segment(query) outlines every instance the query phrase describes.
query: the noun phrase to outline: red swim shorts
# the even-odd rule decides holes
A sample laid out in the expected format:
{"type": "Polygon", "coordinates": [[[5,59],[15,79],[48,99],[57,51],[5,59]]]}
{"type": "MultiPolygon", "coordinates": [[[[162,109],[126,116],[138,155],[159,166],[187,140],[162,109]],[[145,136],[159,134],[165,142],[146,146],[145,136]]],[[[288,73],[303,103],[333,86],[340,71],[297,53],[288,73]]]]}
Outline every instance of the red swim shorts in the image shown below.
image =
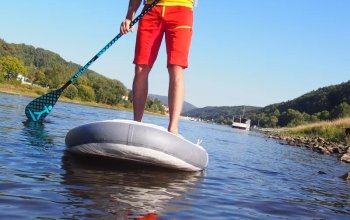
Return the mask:
{"type": "Polygon", "coordinates": [[[160,46],[164,35],[165,35],[167,58],[167,65],[178,65],[184,68],[188,68],[188,55],[192,36],[193,14],[193,9],[188,7],[180,6],[159,6],[157,5],[148,12],[140,21],[138,29],[136,42],[134,64],[145,64],[152,67],[157,57],[160,46]]]}

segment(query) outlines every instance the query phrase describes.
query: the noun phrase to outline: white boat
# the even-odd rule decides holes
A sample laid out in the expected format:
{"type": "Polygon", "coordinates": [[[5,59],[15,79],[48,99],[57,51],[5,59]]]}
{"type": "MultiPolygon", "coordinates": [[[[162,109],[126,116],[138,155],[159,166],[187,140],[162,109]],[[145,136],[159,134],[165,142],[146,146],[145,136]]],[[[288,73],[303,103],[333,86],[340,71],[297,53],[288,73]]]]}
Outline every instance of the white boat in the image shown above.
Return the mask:
{"type": "Polygon", "coordinates": [[[251,120],[247,118],[240,116],[233,116],[232,127],[235,128],[246,130],[250,130],[250,128],[251,120]]]}
{"type": "Polygon", "coordinates": [[[251,120],[249,118],[245,117],[244,116],[245,111],[245,107],[244,105],[242,110],[243,114],[238,116],[233,116],[232,125],[233,128],[236,128],[246,130],[250,130],[250,128],[251,120]]]}

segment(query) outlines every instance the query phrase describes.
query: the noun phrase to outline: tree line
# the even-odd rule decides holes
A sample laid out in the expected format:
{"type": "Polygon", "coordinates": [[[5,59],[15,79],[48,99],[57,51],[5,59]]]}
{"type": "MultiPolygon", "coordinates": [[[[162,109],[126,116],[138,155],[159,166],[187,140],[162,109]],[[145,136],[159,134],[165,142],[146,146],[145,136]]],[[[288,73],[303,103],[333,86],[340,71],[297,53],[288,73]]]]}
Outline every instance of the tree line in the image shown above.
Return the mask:
{"type": "MultiPolygon", "coordinates": [[[[295,126],[315,122],[327,120],[332,120],[345,117],[350,117],[350,81],[339,84],[321,88],[310,92],[290,101],[269,105],[263,108],[248,106],[245,107],[245,113],[244,115],[252,120],[251,125],[255,125],[261,127],[276,127],[295,126]]],[[[185,113],[184,115],[194,117],[200,118],[220,124],[232,125],[232,117],[235,115],[243,115],[242,106],[235,106],[233,107],[208,107],[195,109],[185,113]]]]}
{"type": "Polygon", "coordinates": [[[345,117],[350,117],[350,81],[347,81],[340,84],[323,87],[305,94],[292,100],[267,106],[257,111],[250,114],[253,123],[262,127],[278,127],[302,125],[303,124],[327,120],[332,120],[345,117]]]}
{"type": "Polygon", "coordinates": [[[350,106],[347,102],[343,102],[333,108],[331,111],[323,110],[319,112],[313,113],[301,112],[298,110],[292,109],[288,109],[282,112],[276,107],[273,111],[263,112],[255,112],[251,113],[249,117],[251,118],[252,124],[261,127],[291,127],[304,124],[337,119],[346,117],[350,117],[350,106]]]}
{"type": "Polygon", "coordinates": [[[201,108],[197,108],[186,112],[181,115],[186,116],[197,118],[201,118],[201,119],[219,124],[228,124],[226,125],[232,124],[232,117],[235,115],[243,115],[247,116],[250,112],[253,112],[258,110],[262,108],[261,107],[249,106],[223,106],[219,107],[213,106],[206,106],[208,107],[201,108]]]}
{"type": "MultiPolygon", "coordinates": [[[[59,88],[70,79],[71,76],[79,70],[81,66],[72,62],[67,62],[57,54],[50,51],[23,44],[9,44],[0,38],[0,83],[18,83],[17,78],[18,74],[21,74],[29,79],[32,83],[51,90],[54,90],[59,88]]],[[[132,108],[132,91],[130,91],[118,80],[110,79],[102,75],[90,70],[85,70],[87,71],[65,90],[62,95],[70,99],[100,103],[115,106],[121,106],[128,108],[132,108]]],[[[152,100],[148,97],[146,105],[146,110],[165,114],[165,109],[162,103],[156,99],[152,100]]]]}

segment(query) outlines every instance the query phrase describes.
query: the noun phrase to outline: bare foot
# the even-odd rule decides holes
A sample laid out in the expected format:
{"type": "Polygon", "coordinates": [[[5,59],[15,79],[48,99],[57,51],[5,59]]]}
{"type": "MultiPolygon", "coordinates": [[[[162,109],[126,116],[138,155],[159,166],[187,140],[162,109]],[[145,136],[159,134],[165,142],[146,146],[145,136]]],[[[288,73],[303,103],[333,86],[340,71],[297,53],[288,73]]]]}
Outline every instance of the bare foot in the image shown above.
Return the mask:
{"type": "Polygon", "coordinates": [[[178,130],[168,130],[168,132],[178,135],[178,130]]]}

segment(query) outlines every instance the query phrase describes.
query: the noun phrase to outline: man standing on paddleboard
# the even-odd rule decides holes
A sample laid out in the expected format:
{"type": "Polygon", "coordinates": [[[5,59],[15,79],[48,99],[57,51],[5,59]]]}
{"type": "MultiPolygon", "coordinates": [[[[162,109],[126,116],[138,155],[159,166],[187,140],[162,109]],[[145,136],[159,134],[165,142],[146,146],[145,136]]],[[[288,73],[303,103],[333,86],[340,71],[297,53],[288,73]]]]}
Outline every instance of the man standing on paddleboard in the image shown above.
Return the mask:
{"type": "MultiPolygon", "coordinates": [[[[195,0],[160,0],[158,4],[154,7],[140,20],[138,28],[135,50],[135,55],[133,63],[135,64],[135,74],[133,84],[133,99],[134,121],[141,121],[144,113],[144,109],[148,93],[148,76],[157,57],[163,36],[165,37],[167,56],[167,67],[169,75],[168,102],[170,118],[169,122],[168,131],[177,134],[178,132],[178,123],[182,109],[184,98],[185,89],[184,80],[184,71],[188,66],[188,57],[192,34],[193,16],[193,7],[195,0]]],[[[131,31],[129,26],[136,12],[140,5],[142,0],[130,0],[126,17],[122,22],[120,28],[120,33],[125,34],[131,31]]],[[[146,0],[145,8],[155,0],[146,0]]]]}

